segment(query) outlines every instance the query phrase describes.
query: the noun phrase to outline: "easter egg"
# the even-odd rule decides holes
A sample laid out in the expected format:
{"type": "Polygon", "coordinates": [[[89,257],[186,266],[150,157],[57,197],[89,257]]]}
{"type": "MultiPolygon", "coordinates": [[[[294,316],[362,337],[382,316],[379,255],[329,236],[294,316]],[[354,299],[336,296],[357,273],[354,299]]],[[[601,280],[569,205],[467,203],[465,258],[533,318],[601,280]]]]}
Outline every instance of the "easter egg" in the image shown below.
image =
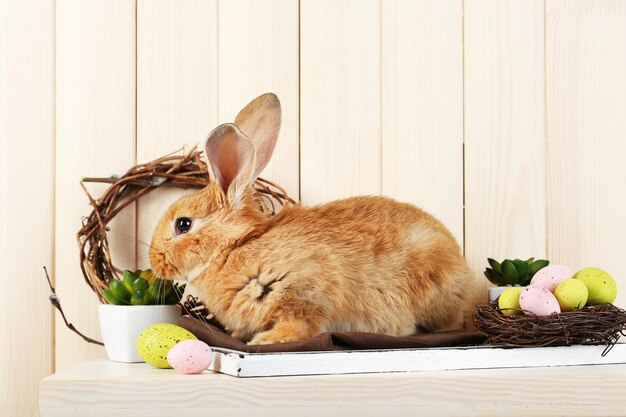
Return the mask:
{"type": "Polygon", "coordinates": [[[609,273],[599,268],[584,268],[576,273],[573,278],[583,282],[587,288],[588,292],[588,296],[587,305],[593,305],[611,303],[615,300],[617,293],[617,286],[614,280],[609,273]]]}
{"type": "Polygon", "coordinates": [[[177,344],[171,349],[167,355],[167,360],[171,367],[186,374],[195,374],[200,373],[207,369],[212,362],[213,356],[211,349],[207,344],[199,340],[186,340],[177,344]]]}
{"type": "Polygon", "coordinates": [[[537,316],[547,316],[556,313],[560,313],[560,307],[558,302],[554,295],[547,288],[538,286],[528,286],[521,293],[519,302],[521,307],[524,311],[537,316]]]}
{"type": "Polygon", "coordinates": [[[532,286],[546,287],[549,291],[554,292],[559,283],[572,277],[572,272],[567,266],[561,265],[549,265],[539,270],[533,277],[530,284],[532,286]]]}
{"type": "Polygon", "coordinates": [[[588,299],[588,291],[586,285],[579,280],[572,279],[568,279],[561,282],[557,287],[554,292],[555,297],[559,304],[561,311],[566,312],[583,309],[588,299]]]}
{"type": "Polygon", "coordinates": [[[167,355],[171,349],[178,343],[185,340],[193,340],[197,337],[182,327],[167,323],[158,323],[150,326],[143,330],[138,337],[136,345],[139,354],[144,361],[158,368],[170,368],[167,359],[167,355]]]}
{"type": "Polygon", "coordinates": [[[499,296],[498,301],[498,305],[503,314],[516,315],[524,313],[519,310],[511,310],[514,309],[520,309],[520,303],[519,303],[521,292],[522,294],[523,288],[521,287],[511,287],[506,290],[499,296]]]}

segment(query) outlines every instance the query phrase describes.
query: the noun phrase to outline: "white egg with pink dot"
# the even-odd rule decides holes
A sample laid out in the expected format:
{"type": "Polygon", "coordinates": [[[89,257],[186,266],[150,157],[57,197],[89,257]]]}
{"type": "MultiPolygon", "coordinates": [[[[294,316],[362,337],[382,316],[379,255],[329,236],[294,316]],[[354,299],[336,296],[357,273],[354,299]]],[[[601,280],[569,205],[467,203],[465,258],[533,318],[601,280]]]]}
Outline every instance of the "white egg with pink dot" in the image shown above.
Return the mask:
{"type": "Polygon", "coordinates": [[[208,368],[213,359],[213,354],[211,348],[205,343],[199,340],[185,340],[175,345],[167,354],[167,360],[171,367],[186,374],[197,374],[202,372],[208,368]]]}
{"type": "Polygon", "coordinates": [[[536,286],[527,286],[522,292],[520,296],[519,303],[522,310],[533,315],[540,316],[547,316],[552,314],[561,312],[560,306],[554,294],[544,287],[536,286]]]}
{"type": "Polygon", "coordinates": [[[550,292],[554,292],[557,286],[563,281],[572,277],[572,272],[567,266],[561,265],[549,265],[539,270],[533,277],[529,286],[535,286],[547,288],[550,292]]]}

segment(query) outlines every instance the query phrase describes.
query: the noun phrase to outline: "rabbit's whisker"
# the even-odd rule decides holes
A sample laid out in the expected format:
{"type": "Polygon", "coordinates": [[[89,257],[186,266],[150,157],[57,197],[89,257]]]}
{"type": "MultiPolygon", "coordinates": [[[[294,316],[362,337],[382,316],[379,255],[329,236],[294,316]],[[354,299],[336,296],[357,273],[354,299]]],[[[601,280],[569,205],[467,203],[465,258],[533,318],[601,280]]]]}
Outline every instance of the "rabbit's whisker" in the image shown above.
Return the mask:
{"type": "Polygon", "coordinates": [[[132,242],[141,244],[146,246],[150,248],[154,247],[150,244],[134,236],[118,231],[114,230],[110,230],[109,233],[116,235],[116,237],[123,238],[127,241],[131,241],[132,242]]]}

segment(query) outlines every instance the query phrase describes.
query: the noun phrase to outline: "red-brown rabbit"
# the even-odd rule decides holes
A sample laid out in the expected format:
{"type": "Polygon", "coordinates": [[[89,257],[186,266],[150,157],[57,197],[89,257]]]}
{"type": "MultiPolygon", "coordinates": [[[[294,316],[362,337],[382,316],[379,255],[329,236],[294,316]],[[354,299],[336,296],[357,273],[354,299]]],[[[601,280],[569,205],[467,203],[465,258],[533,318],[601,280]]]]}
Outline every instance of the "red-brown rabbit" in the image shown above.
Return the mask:
{"type": "Polygon", "coordinates": [[[206,143],[206,153],[209,163],[210,184],[198,193],[182,198],[171,206],[157,225],[152,240],[150,258],[153,270],[164,279],[187,279],[198,289],[200,297],[217,318],[234,336],[251,344],[266,344],[302,340],[326,331],[352,331],[381,333],[398,336],[410,335],[420,331],[461,328],[471,290],[471,273],[454,238],[446,228],[432,216],[413,206],[382,197],[355,197],[308,208],[297,205],[286,205],[276,216],[269,216],[262,211],[251,185],[270,159],[280,130],[281,110],[278,98],[273,94],[265,94],[254,100],[241,111],[233,124],[221,125],[210,133],[206,143]]]}

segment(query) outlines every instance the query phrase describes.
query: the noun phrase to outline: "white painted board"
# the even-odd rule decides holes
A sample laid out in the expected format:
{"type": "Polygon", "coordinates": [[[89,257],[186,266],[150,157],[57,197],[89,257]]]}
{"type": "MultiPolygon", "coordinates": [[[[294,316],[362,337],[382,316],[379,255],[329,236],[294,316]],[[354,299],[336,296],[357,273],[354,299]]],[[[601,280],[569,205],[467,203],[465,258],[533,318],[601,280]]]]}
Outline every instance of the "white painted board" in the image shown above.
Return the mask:
{"type": "Polygon", "coordinates": [[[617,344],[607,355],[602,356],[605,346],[585,346],[581,345],[571,346],[527,348],[508,348],[485,346],[469,347],[350,351],[274,353],[248,353],[225,349],[214,349],[214,359],[209,370],[239,377],[256,377],[312,375],[435,371],[455,370],[542,367],[611,364],[626,364],[626,344],[617,344]]]}

